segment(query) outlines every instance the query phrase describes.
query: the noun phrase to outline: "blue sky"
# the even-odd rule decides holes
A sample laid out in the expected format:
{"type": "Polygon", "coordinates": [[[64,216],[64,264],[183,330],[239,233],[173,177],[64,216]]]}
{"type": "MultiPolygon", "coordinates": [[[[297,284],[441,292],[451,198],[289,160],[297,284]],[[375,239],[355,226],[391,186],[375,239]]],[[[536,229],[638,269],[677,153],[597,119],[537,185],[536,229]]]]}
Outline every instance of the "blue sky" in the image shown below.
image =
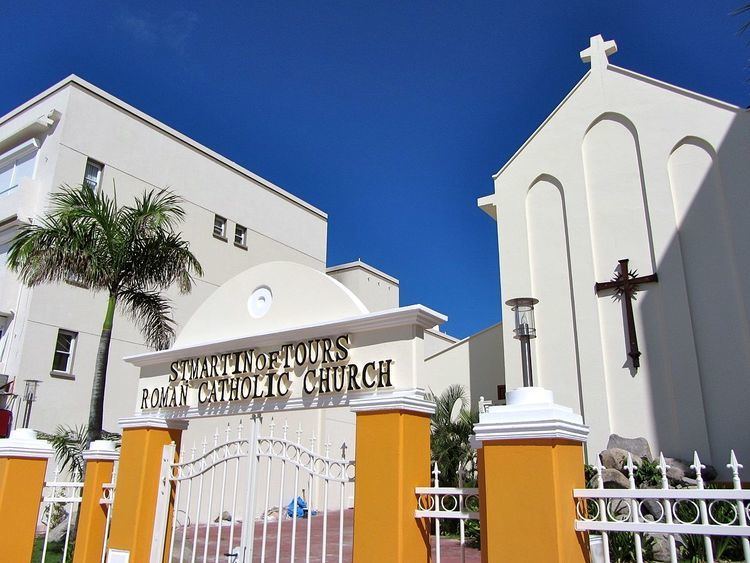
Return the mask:
{"type": "Polygon", "coordinates": [[[476,197],[492,192],[491,176],[513,153],[587,70],[577,55],[595,33],[617,41],[620,50],[611,62],[745,107],[750,102],[749,37],[736,34],[743,18],[729,15],[743,0],[684,1],[364,2],[77,2],[5,2],[0,18],[0,53],[5,68],[0,95],[0,113],[4,113],[73,72],[330,213],[328,265],[360,258],[401,279],[401,304],[423,303],[449,315],[448,331],[462,338],[495,322],[501,317],[495,223],[475,206],[476,197]]]}

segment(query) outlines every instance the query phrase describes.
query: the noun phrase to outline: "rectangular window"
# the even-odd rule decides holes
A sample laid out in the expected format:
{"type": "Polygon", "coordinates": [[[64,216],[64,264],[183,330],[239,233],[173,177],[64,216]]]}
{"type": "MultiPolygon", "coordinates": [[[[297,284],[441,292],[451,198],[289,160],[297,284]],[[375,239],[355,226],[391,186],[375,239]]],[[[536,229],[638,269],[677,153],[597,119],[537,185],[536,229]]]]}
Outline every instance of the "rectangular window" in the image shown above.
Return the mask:
{"type": "Polygon", "coordinates": [[[0,156],[0,193],[5,192],[17,187],[23,179],[33,179],[38,151],[39,145],[37,141],[33,139],[8,151],[0,156]]]}
{"type": "Polygon", "coordinates": [[[77,337],[77,333],[61,329],[58,332],[53,359],[52,372],[57,373],[72,375],[72,367],[77,337]]]}
{"type": "Polygon", "coordinates": [[[83,183],[88,186],[96,193],[99,188],[100,184],[103,165],[88,158],[86,164],[83,183]]]}
{"type": "Polygon", "coordinates": [[[10,322],[9,317],[0,314],[0,361],[3,361],[5,358],[5,350],[9,339],[8,334],[8,329],[10,322]]]}
{"type": "Polygon", "coordinates": [[[13,178],[13,174],[15,166],[14,162],[4,165],[0,170],[0,194],[13,188],[12,187],[11,182],[13,178]]]}
{"type": "Polygon", "coordinates": [[[12,182],[11,183],[11,187],[17,187],[23,178],[33,179],[36,158],[36,152],[34,152],[18,159],[15,163],[15,168],[12,182]]]}
{"type": "Polygon", "coordinates": [[[247,230],[244,226],[236,225],[235,230],[234,244],[239,247],[246,248],[247,246],[247,230]]]}
{"type": "Polygon", "coordinates": [[[227,240],[226,234],[227,220],[221,216],[215,215],[214,222],[213,231],[213,235],[218,238],[225,240],[227,240]]]}
{"type": "Polygon", "coordinates": [[[89,288],[89,286],[81,279],[76,275],[72,274],[67,274],[64,279],[67,284],[78,287],[83,288],[89,288]]]}

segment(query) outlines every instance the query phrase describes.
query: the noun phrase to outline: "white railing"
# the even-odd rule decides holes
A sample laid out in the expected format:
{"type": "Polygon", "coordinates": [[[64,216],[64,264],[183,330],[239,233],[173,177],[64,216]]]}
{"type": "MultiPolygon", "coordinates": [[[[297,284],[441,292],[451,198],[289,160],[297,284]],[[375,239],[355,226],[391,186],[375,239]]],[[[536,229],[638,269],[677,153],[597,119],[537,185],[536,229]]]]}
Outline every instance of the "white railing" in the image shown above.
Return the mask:
{"type": "MultiPolygon", "coordinates": [[[[330,456],[331,443],[329,439],[323,444],[323,451],[315,453],[317,437],[311,436],[309,449],[301,444],[302,426],[297,429],[295,441],[287,439],[288,425],[284,424],[282,438],[274,438],[274,424],[272,420],[270,427],[270,437],[259,437],[257,451],[258,460],[265,458],[266,468],[260,561],[266,561],[269,517],[275,509],[269,506],[271,499],[273,465],[277,468],[278,482],[278,513],[276,521],[275,550],[274,562],[289,561],[293,563],[297,555],[306,562],[318,559],[312,554],[313,548],[311,543],[315,519],[321,519],[320,542],[321,561],[327,561],[329,542],[329,519],[338,517],[338,536],[333,543],[337,549],[336,560],[341,563],[345,560],[344,546],[346,491],[347,484],[354,483],[355,461],[346,458],[346,444],[340,446],[341,457],[337,459],[330,456]],[[298,491],[300,487],[308,492],[307,506],[302,509],[304,521],[304,553],[298,553],[296,541],[300,508],[298,491]],[[281,553],[282,524],[284,513],[291,522],[291,540],[289,558],[285,558],[281,553]],[[290,503],[284,503],[286,469],[293,471],[293,497],[290,503]],[[329,511],[329,507],[336,505],[336,495],[338,499],[338,510],[329,511]],[[311,506],[316,500],[321,510],[313,510],[311,506]],[[315,516],[322,511],[322,516],[315,516]]],[[[352,554],[346,553],[346,559],[350,560],[352,554]]],[[[351,520],[346,527],[351,528],[351,520]]]]}
{"type": "Polygon", "coordinates": [[[336,560],[341,563],[352,556],[345,549],[345,529],[351,533],[351,516],[344,513],[348,487],[354,482],[354,461],[345,459],[346,446],[342,444],[342,458],[330,457],[330,442],[323,443],[323,452],[316,451],[316,436],[311,437],[309,448],[302,444],[302,429],[297,430],[296,439],[288,439],[288,425],[284,423],[282,437],[274,437],[275,424],[271,420],[268,436],[261,436],[259,419],[253,419],[250,436],[245,438],[241,421],[233,438],[228,426],[222,442],[217,429],[210,448],[205,438],[199,456],[194,445],[189,453],[183,450],[182,461],[174,462],[174,452],[167,455],[166,480],[174,486],[174,506],[167,562],[249,562],[259,557],[259,561],[328,561],[331,544],[337,549],[336,560]]]}
{"type": "Polygon", "coordinates": [[[101,563],[105,563],[107,551],[107,545],[109,537],[110,527],[112,516],[112,508],[114,503],[117,474],[119,465],[119,461],[115,461],[111,481],[108,483],[102,483],[102,496],[99,501],[100,505],[106,508],[106,515],[104,535],[102,547],[101,563]]]}
{"type": "MultiPolygon", "coordinates": [[[[208,561],[213,513],[213,497],[216,486],[217,468],[220,473],[219,505],[221,509],[214,528],[216,540],[212,556],[217,563],[234,552],[235,541],[237,500],[240,478],[247,479],[247,471],[241,463],[249,455],[249,441],[242,436],[243,426],[241,420],[237,429],[237,439],[231,439],[231,428],[227,425],[224,443],[219,444],[218,428],[214,436],[214,446],[208,450],[207,439],[203,441],[201,454],[196,458],[196,446],[191,447],[189,459],[171,464],[168,477],[175,485],[174,510],[171,525],[171,539],[167,561],[195,561],[199,554],[199,536],[202,540],[201,561],[208,561]],[[221,518],[226,507],[232,517],[228,524],[221,518]],[[204,485],[210,492],[210,499],[204,499],[204,485]],[[222,539],[224,528],[229,525],[228,537],[222,539]],[[229,506],[224,503],[227,497],[231,499],[229,506]],[[204,529],[202,533],[199,524],[204,521],[204,529]],[[191,527],[191,514],[193,523],[191,527]]],[[[183,459],[188,457],[183,450],[183,459]]]]}
{"type": "MultiPolygon", "coordinates": [[[[61,472],[60,467],[56,466],[52,481],[45,481],[40,508],[41,522],[45,527],[42,551],[40,562],[45,563],[50,545],[50,534],[54,528],[56,535],[64,525],[64,540],[61,555],[54,558],[67,562],[68,553],[72,548],[71,541],[74,537],[73,524],[76,520],[76,515],[80,507],[82,497],[83,483],[79,475],[72,474],[69,481],[58,481],[61,472]]],[[[57,542],[62,540],[53,540],[57,542]]]]}
{"type": "MultiPolygon", "coordinates": [[[[433,519],[435,528],[435,538],[434,549],[436,562],[440,563],[442,555],[441,520],[458,520],[461,563],[466,561],[466,520],[479,520],[479,488],[455,487],[440,487],[439,482],[440,471],[436,462],[433,469],[433,487],[418,487],[414,490],[417,497],[417,508],[415,512],[415,518],[433,519]]],[[[465,472],[462,467],[458,473],[459,485],[463,484],[465,472]]]]}
{"type": "Polygon", "coordinates": [[[629,482],[629,489],[604,489],[601,463],[596,464],[597,489],[574,489],[577,518],[575,524],[576,530],[601,533],[604,562],[610,563],[610,533],[632,533],[634,555],[637,562],[642,563],[644,556],[644,542],[653,542],[653,535],[662,535],[666,537],[670,561],[676,563],[686,557],[697,557],[710,563],[729,545],[721,538],[738,538],[746,563],[750,563],[750,490],[742,489],[739,473],[742,468],[732,450],[728,467],[732,473],[732,489],[705,488],[701,471],[705,469],[696,452],[691,467],[696,473],[696,488],[671,488],[667,474],[669,467],[661,454],[659,460],[661,488],[636,488],[636,468],[629,453],[625,467],[629,482]],[[695,542],[695,536],[702,536],[702,541],[695,542]],[[693,553],[685,553],[692,549],[693,553]]]}

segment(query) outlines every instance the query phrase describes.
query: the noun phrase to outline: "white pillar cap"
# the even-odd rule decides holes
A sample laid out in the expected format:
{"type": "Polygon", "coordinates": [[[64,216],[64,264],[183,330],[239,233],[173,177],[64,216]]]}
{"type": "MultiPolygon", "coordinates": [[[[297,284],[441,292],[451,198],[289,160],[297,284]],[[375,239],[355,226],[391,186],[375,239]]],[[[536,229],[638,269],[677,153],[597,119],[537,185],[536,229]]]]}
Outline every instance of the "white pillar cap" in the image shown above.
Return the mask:
{"type": "Polygon", "coordinates": [[[8,439],[0,439],[0,457],[41,458],[48,459],[54,455],[54,450],[52,446],[44,440],[37,439],[37,435],[34,430],[26,428],[12,430],[8,439]]]}
{"type": "Polygon", "coordinates": [[[187,419],[170,418],[151,415],[136,415],[131,417],[122,418],[117,421],[122,429],[137,428],[173,429],[183,430],[187,429],[189,423],[187,419]]]}
{"type": "Polygon", "coordinates": [[[432,415],[435,411],[435,403],[427,398],[426,390],[420,388],[397,390],[386,392],[379,392],[372,394],[359,394],[348,402],[352,412],[356,413],[363,412],[372,412],[393,410],[413,412],[432,415]]]}
{"type": "Polygon", "coordinates": [[[480,446],[482,442],[529,439],[563,439],[582,442],[587,440],[589,429],[583,422],[582,417],[569,408],[555,403],[552,392],[540,387],[526,387],[510,391],[507,395],[507,404],[503,406],[492,406],[479,415],[479,421],[474,427],[474,444],[480,446]]]}
{"type": "Polygon", "coordinates": [[[109,460],[114,461],[119,458],[119,453],[116,449],[116,442],[109,440],[97,440],[92,442],[89,447],[82,455],[84,460],[89,461],[105,461],[109,460]]]}

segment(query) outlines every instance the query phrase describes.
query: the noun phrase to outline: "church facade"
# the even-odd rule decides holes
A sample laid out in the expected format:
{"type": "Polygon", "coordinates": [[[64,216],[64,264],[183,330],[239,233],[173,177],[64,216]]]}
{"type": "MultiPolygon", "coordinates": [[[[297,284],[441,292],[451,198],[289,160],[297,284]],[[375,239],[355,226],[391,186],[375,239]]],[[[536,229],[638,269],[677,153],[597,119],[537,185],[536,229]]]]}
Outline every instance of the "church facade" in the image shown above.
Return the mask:
{"type": "MultiPolygon", "coordinates": [[[[535,297],[537,337],[532,343],[536,384],[554,391],[556,401],[577,410],[592,429],[587,449],[590,461],[606,446],[609,433],[647,437],[656,453],[689,459],[694,448],[718,467],[725,466],[731,447],[742,457],[750,456],[750,437],[745,430],[750,419],[750,307],[747,290],[750,273],[750,199],[746,188],[750,170],[750,126],[746,110],[610,64],[608,57],[617,51],[615,43],[595,36],[580,58],[591,67],[570,93],[494,177],[494,193],[479,199],[479,206],[497,221],[502,298],[535,297]]],[[[521,358],[510,326],[503,333],[505,378],[509,389],[521,386],[521,358]]]]}

